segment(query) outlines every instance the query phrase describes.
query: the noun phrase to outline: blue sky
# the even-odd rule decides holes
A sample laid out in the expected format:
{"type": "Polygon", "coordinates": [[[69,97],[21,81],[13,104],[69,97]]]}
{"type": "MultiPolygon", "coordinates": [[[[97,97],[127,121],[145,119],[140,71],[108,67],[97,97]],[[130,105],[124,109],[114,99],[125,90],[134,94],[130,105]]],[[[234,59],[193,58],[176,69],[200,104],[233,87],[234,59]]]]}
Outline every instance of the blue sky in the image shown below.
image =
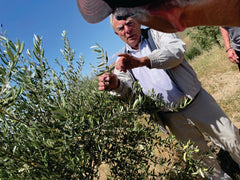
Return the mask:
{"type": "Polygon", "coordinates": [[[66,30],[72,49],[74,49],[76,53],[76,59],[79,55],[83,55],[85,62],[82,73],[85,75],[90,75],[91,68],[90,68],[89,64],[96,66],[99,61],[96,59],[97,55],[89,48],[97,43],[98,43],[107,51],[109,58],[116,52],[123,47],[124,43],[114,34],[109,24],[109,18],[97,24],[90,24],[85,21],[78,10],[77,5],[75,0],[21,0],[23,1],[15,0],[1,0],[0,13],[0,22],[3,26],[3,31],[7,30],[7,35],[12,41],[16,41],[18,39],[25,42],[25,47],[24,51],[33,47],[33,42],[34,34],[38,35],[43,38],[43,46],[45,50],[45,55],[51,67],[56,70],[57,66],[54,59],[57,58],[60,62],[62,61],[60,49],[63,49],[63,41],[61,37],[62,30],[66,30]]]}

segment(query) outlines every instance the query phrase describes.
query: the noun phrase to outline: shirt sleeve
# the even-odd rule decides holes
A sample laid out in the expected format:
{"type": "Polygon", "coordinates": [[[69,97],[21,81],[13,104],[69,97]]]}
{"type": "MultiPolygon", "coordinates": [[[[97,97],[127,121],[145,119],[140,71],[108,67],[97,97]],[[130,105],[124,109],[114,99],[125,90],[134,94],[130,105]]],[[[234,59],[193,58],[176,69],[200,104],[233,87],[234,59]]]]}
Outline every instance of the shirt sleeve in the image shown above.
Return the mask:
{"type": "Polygon", "coordinates": [[[111,94],[116,96],[123,97],[128,94],[128,93],[132,91],[132,87],[134,82],[134,79],[128,70],[125,74],[125,72],[120,72],[119,70],[115,69],[114,70],[114,75],[115,73],[120,81],[119,87],[117,89],[113,90],[110,92],[111,94]]]}
{"type": "Polygon", "coordinates": [[[179,65],[184,59],[185,47],[185,43],[174,33],[163,33],[158,31],[152,30],[151,29],[151,34],[157,48],[149,55],[148,56],[150,60],[151,64],[151,68],[168,69],[174,68],[175,67],[179,65]]]}

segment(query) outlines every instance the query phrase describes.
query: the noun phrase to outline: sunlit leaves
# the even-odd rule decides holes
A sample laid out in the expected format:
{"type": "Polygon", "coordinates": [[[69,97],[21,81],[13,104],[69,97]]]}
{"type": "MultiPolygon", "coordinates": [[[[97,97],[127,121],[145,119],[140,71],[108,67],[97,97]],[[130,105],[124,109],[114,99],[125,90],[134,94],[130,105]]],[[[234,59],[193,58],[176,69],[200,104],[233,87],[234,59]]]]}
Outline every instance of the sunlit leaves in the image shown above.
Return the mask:
{"type": "MultiPolygon", "coordinates": [[[[0,163],[0,179],[91,179],[98,178],[99,168],[104,163],[109,165],[112,179],[143,179],[149,176],[154,178],[170,174],[169,172],[155,173],[150,167],[150,163],[163,165],[168,164],[170,160],[154,155],[154,147],[161,147],[174,149],[175,145],[169,140],[163,141],[158,137],[159,130],[157,124],[147,119],[146,124],[136,121],[144,112],[144,104],[148,101],[138,92],[134,98],[119,99],[109,94],[98,91],[96,78],[82,77],[81,69],[84,62],[81,55],[74,67],[74,53],[65,32],[62,33],[64,48],[61,52],[67,65],[63,65],[56,60],[61,67],[59,74],[49,67],[47,59],[44,54],[42,38],[34,34],[34,49],[26,51],[26,59],[23,55],[24,44],[19,41],[11,42],[5,35],[0,35],[0,56],[1,60],[0,67],[0,163]]],[[[95,51],[103,62],[99,67],[102,71],[110,70],[106,65],[108,61],[107,55],[100,46],[96,46],[95,51]]],[[[186,160],[190,157],[185,154],[186,160]]]]}
{"type": "Polygon", "coordinates": [[[106,51],[104,51],[104,49],[97,43],[96,42],[96,46],[93,46],[91,47],[95,53],[96,52],[98,54],[99,54],[97,58],[98,59],[101,61],[99,62],[96,70],[97,70],[97,76],[99,76],[103,74],[111,71],[111,69],[108,65],[108,56],[106,51]]]}
{"type": "Polygon", "coordinates": [[[195,27],[191,29],[193,30],[188,31],[188,34],[192,41],[193,39],[194,43],[199,45],[202,49],[207,50],[207,51],[213,47],[213,45],[219,45],[217,46],[221,47],[220,41],[219,39],[221,34],[220,30],[218,26],[198,26],[200,27],[195,27]]]}

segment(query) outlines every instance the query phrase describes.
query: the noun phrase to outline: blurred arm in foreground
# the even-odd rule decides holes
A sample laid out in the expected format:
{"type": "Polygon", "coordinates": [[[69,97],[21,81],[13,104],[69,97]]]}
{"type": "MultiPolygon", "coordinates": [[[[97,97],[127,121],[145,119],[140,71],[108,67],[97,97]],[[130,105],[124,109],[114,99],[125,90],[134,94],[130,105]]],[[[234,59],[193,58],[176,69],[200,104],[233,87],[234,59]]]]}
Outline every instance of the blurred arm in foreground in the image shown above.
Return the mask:
{"type": "Polygon", "coordinates": [[[140,24],[144,25],[156,30],[164,32],[173,32],[182,31],[189,27],[198,26],[221,26],[219,25],[228,26],[240,26],[240,0],[76,0],[79,9],[82,15],[87,22],[92,23],[97,23],[101,21],[114,12],[118,12],[116,17],[120,18],[125,16],[130,13],[132,17],[136,19],[140,24]]]}

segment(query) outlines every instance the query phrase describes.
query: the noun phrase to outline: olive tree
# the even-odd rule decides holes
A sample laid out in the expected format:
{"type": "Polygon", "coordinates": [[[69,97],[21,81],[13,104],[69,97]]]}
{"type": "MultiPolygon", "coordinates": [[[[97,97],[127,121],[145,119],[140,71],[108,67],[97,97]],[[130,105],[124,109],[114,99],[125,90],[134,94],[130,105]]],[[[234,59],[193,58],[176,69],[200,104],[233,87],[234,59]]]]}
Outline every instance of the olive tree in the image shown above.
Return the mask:
{"type": "MultiPolygon", "coordinates": [[[[154,179],[161,177],[172,177],[176,179],[188,179],[202,177],[208,170],[201,165],[201,160],[195,160],[191,157],[198,152],[197,148],[190,143],[186,144],[179,143],[172,137],[162,138],[156,122],[154,122],[154,112],[149,112],[147,107],[156,107],[151,109],[159,110],[159,101],[154,102],[141,94],[139,89],[133,98],[128,97],[121,99],[112,96],[107,92],[98,91],[96,77],[82,77],[81,72],[84,61],[81,56],[75,61],[75,52],[71,49],[70,43],[64,31],[62,35],[64,45],[62,56],[66,63],[63,65],[56,59],[62,70],[57,73],[50,67],[45,56],[42,40],[39,36],[34,35],[34,49],[23,53],[24,43],[19,41],[13,42],[8,38],[6,32],[0,35],[0,128],[0,179],[87,179],[100,178],[99,169],[101,165],[107,164],[109,168],[108,179],[154,179]],[[138,120],[140,116],[148,113],[153,114],[150,118],[145,118],[138,120]],[[164,151],[169,153],[162,157],[164,151]]],[[[106,57],[102,50],[97,50],[102,55],[100,59],[106,57]]]]}

